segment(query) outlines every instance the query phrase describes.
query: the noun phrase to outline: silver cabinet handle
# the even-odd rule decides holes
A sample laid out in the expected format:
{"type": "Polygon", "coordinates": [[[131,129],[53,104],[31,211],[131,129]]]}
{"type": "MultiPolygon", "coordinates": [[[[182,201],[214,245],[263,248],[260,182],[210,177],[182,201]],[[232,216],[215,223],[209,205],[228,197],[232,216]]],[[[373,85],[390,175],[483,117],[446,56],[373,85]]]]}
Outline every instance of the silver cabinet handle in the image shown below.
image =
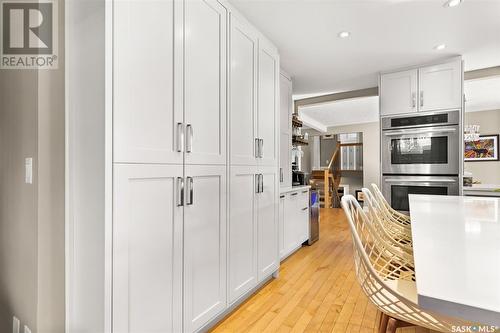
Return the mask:
{"type": "Polygon", "coordinates": [[[179,207],[184,205],[184,179],[181,177],[177,177],[177,206],[179,207]]]}
{"type": "Polygon", "coordinates": [[[308,193],[309,191],[307,189],[306,191],[302,191],[302,193],[308,193]]]}
{"type": "Polygon", "coordinates": [[[304,207],[306,208],[302,208],[302,211],[304,211],[308,209],[308,207],[304,207]]]}
{"type": "Polygon", "coordinates": [[[187,186],[186,191],[188,192],[187,195],[186,205],[192,205],[194,201],[193,196],[193,177],[186,177],[187,181],[187,186]]]}
{"type": "Polygon", "coordinates": [[[255,193],[260,193],[260,176],[259,174],[255,174],[255,184],[256,190],[255,188],[255,193]]]}
{"type": "Polygon", "coordinates": [[[191,124],[187,124],[186,127],[186,152],[191,154],[192,150],[193,133],[193,129],[191,124]]]}
{"type": "Polygon", "coordinates": [[[420,107],[423,107],[424,105],[424,93],[421,89],[420,94],[420,107]]]}
{"type": "Polygon", "coordinates": [[[255,138],[255,158],[259,158],[259,139],[255,138]]]}
{"type": "Polygon", "coordinates": [[[416,94],[414,91],[412,94],[412,108],[415,108],[416,106],[416,94]]]}
{"type": "Polygon", "coordinates": [[[284,181],[283,168],[280,168],[280,182],[282,183],[284,181]]]}
{"type": "Polygon", "coordinates": [[[183,123],[179,122],[178,124],[177,122],[177,143],[176,141],[177,147],[177,152],[182,152],[182,151],[184,144],[184,132],[183,123]]]}
{"type": "Polygon", "coordinates": [[[285,195],[280,195],[280,199],[283,198],[285,198],[285,195]]]}
{"type": "Polygon", "coordinates": [[[261,188],[260,193],[263,193],[264,191],[264,179],[263,174],[260,174],[260,182],[261,186],[260,184],[261,188]]]}
{"type": "Polygon", "coordinates": [[[263,147],[264,141],[263,139],[259,139],[259,157],[262,158],[263,158],[263,147]]]}
{"type": "Polygon", "coordinates": [[[295,196],[298,195],[298,192],[294,192],[296,193],[292,193],[291,196],[295,196]]]}

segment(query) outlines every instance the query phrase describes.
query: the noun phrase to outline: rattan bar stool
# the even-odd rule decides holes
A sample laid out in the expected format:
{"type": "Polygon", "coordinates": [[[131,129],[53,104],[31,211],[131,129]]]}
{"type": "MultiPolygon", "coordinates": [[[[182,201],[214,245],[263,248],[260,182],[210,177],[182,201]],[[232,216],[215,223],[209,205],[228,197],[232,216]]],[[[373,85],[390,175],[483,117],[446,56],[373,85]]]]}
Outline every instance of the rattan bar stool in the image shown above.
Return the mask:
{"type": "Polygon", "coordinates": [[[361,188],[364,195],[364,201],[368,209],[370,219],[380,233],[395,242],[410,254],[413,254],[411,228],[402,226],[400,223],[394,221],[385,214],[379,203],[375,198],[372,192],[366,188],[361,188]]]}
{"type": "Polygon", "coordinates": [[[416,284],[414,280],[414,270],[413,261],[408,260],[407,254],[401,255],[405,251],[398,251],[391,246],[387,246],[387,242],[382,241],[371,225],[368,217],[352,195],[345,195],[340,202],[345,212],[352,234],[356,275],[363,291],[370,300],[382,313],[382,318],[380,324],[380,332],[387,332],[394,333],[398,327],[409,326],[419,326],[442,332],[450,332],[453,326],[460,326],[471,324],[458,318],[451,318],[422,310],[417,303],[416,284]]]}
{"type": "Polygon", "coordinates": [[[408,228],[409,228],[411,222],[410,217],[397,211],[393,209],[384,197],[380,190],[376,184],[371,184],[373,191],[374,196],[379,204],[383,210],[384,214],[389,217],[394,221],[408,228]]]}

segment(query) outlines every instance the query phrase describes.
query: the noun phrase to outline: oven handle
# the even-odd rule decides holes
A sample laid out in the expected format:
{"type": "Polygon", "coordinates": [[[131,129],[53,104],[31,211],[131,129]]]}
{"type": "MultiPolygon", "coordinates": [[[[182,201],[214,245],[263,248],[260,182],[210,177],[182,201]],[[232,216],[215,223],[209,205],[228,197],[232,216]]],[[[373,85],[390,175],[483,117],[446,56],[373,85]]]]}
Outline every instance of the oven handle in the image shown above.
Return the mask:
{"type": "Polygon", "coordinates": [[[384,182],[393,183],[399,182],[403,183],[406,182],[425,183],[455,183],[459,181],[456,179],[434,179],[436,180],[430,179],[420,179],[422,180],[417,179],[405,178],[400,179],[394,178],[389,178],[384,180],[386,181],[384,182]]]}
{"type": "Polygon", "coordinates": [[[454,127],[452,128],[441,128],[443,129],[435,128],[431,128],[416,130],[404,130],[388,131],[384,132],[384,135],[387,136],[408,135],[416,134],[433,133],[448,133],[455,132],[456,128],[454,127]]]}

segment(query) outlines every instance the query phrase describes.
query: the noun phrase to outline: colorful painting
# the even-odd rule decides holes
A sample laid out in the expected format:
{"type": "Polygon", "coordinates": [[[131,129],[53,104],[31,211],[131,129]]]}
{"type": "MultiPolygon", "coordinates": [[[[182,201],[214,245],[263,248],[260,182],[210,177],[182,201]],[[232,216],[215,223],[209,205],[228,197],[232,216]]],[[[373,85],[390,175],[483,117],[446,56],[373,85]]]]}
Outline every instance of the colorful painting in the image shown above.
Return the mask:
{"type": "Polygon", "coordinates": [[[480,136],[479,140],[475,141],[465,142],[465,146],[464,157],[466,162],[475,161],[498,161],[499,159],[498,145],[499,139],[499,134],[495,135],[484,135],[480,136]]]}

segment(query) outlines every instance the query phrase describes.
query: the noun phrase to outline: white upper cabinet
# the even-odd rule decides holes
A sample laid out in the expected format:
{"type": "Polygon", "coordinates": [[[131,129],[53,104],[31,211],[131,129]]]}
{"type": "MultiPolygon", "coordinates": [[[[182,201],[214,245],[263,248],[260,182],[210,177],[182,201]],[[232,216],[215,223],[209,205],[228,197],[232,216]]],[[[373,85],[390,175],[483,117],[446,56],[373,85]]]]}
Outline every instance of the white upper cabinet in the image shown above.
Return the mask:
{"type": "Polygon", "coordinates": [[[261,168],[261,192],[257,194],[258,226],[259,235],[258,236],[258,272],[259,282],[262,281],[279,268],[279,247],[278,224],[277,179],[276,171],[274,167],[261,168]]]}
{"type": "Polygon", "coordinates": [[[283,74],[280,74],[280,147],[279,151],[280,159],[279,157],[280,163],[279,162],[280,170],[279,179],[281,187],[291,187],[292,185],[291,152],[292,146],[291,142],[292,138],[291,122],[293,109],[292,90],[292,83],[290,79],[283,74]]]}
{"type": "Polygon", "coordinates": [[[380,80],[380,114],[384,116],[396,114],[401,114],[415,112],[417,111],[417,70],[415,69],[399,72],[394,73],[382,74],[380,80]]]}
{"type": "Polygon", "coordinates": [[[425,67],[419,69],[419,111],[427,111],[453,109],[460,109],[462,106],[462,63],[460,59],[456,61],[425,67]]]}
{"type": "Polygon", "coordinates": [[[255,140],[257,136],[257,75],[258,39],[255,31],[250,27],[244,23],[235,15],[231,15],[231,37],[230,86],[230,156],[231,164],[238,165],[254,165],[257,163],[256,156],[256,147],[255,140]]]}
{"type": "Polygon", "coordinates": [[[234,302],[241,296],[257,285],[257,240],[258,238],[256,202],[257,182],[257,177],[255,173],[255,167],[249,166],[236,166],[231,169],[230,184],[230,200],[229,215],[230,219],[229,230],[229,253],[228,257],[229,263],[229,296],[230,302],[234,302]]]}
{"type": "Polygon", "coordinates": [[[198,330],[226,308],[226,166],[197,166],[193,165],[185,167],[186,181],[184,188],[185,195],[184,208],[184,331],[191,332],[198,330]]]}
{"type": "Polygon", "coordinates": [[[261,141],[260,156],[259,164],[266,165],[277,165],[277,145],[279,124],[277,115],[278,111],[279,99],[278,93],[279,89],[279,60],[276,49],[266,41],[262,39],[259,42],[258,90],[258,136],[261,141]]]}
{"type": "Polygon", "coordinates": [[[182,153],[178,147],[182,142],[177,142],[177,123],[183,122],[181,98],[174,97],[174,86],[181,86],[182,72],[177,69],[182,66],[182,38],[173,38],[183,31],[178,31],[178,25],[174,25],[174,18],[179,15],[174,10],[174,1],[114,1],[113,82],[113,109],[114,161],[125,163],[182,163],[182,153]]]}
{"type": "Polygon", "coordinates": [[[185,11],[184,81],[185,143],[185,160],[187,164],[226,164],[226,64],[227,14],[226,9],[218,2],[214,0],[184,1],[185,11]]]}
{"type": "Polygon", "coordinates": [[[114,332],[140,333],[145,332],[182,332],[182,207],[178,207],[179,180],[182,180],[182,166],[148,165],[116,165],[114,169],[114,187],[113,210],[114,214],[113,233],[113,307],[112,316],[114,332]]]}
{"type": "Polygon", "coordinates": [[[443,63],[409,70],[390,73],[380,75],[380,115],[384,116],[417,112],[433,111],[453,109],[458,109],[462,108],[463,68],[461,58],[443,63]]]}

